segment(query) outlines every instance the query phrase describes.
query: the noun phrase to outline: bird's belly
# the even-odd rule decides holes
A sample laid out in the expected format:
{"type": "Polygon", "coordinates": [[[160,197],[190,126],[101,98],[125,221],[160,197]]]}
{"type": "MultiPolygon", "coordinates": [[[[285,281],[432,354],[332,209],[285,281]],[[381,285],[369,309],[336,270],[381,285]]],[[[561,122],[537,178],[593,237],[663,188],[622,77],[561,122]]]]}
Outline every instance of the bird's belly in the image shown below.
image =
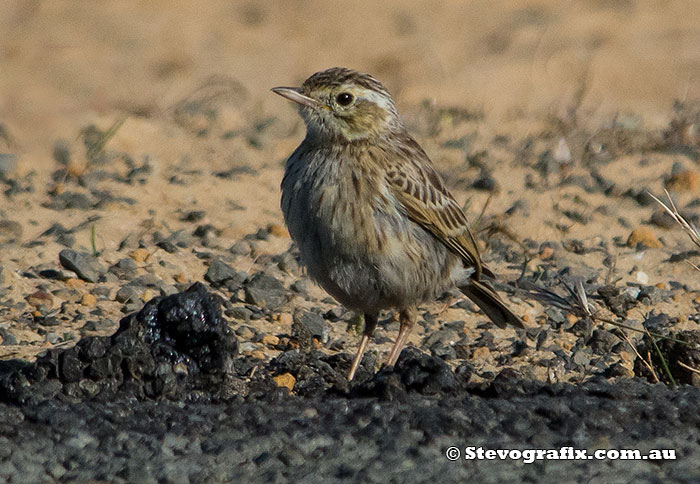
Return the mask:
{"type": "MultiPolygon", "coordinates": [[[[401,214],[372,210],[361,213],[350,205],[336,202],[331,212],[324,212],[322,206],[317,210],[307,209],[304,217],[287,217],[290,233],[298,246],[302,261],[311,277],[342,304],[352,309],[371,313],[382,309],[395,308],[402,309],[434,298],[451,286],[450,272],[461,261],[428,232],[401,214]]],[[[296,213],[300,214],[305,211],[298,207],[296,213]]]]}

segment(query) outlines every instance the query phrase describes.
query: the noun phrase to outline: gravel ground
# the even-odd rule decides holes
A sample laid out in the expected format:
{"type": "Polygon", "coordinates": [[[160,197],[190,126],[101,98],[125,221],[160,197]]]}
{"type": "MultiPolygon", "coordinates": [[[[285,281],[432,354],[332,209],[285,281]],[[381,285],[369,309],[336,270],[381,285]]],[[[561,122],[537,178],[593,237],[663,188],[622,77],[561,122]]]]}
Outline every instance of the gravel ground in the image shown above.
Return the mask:
{"type": "Polygon", "coordinates": [[[581,384],[528,382],[512,369],[504,369],[489,382],[472,382],[472,368],[464,364],[453,371],[445,361],[409,346],[394,367],[374,372],[372,357],[365,359],[357,380],[350,385],[343,378],[351,356],[346,353],[330,356],[312,348],[287,350],[265,365],[248,356],[237,356],[238,340],[220,314],[220,299],[198,283],[184,292],[151,300],[140,312],[125,317],[112,337],[85,337],[73,348],[52,350],[33,363],[17,360],[0,362],[0,403],[1,479],[11,483],[88,482],[140,483],[267,482],[458,482],[465,479],[492,482],[516,481],[577,482],[590,477],[605,482],[696,482],[700,477],[700,413],[697,406],[700,390],[686,384],[674,389],[635,378],[613,383],[598,375],[581,384]],[[466,448],[503,449],[624,449],[674,449],[676,460],[542,460],[527,464],[519,460],[447,460],[446,451],[455,445],[466,456],[466,448]]]}

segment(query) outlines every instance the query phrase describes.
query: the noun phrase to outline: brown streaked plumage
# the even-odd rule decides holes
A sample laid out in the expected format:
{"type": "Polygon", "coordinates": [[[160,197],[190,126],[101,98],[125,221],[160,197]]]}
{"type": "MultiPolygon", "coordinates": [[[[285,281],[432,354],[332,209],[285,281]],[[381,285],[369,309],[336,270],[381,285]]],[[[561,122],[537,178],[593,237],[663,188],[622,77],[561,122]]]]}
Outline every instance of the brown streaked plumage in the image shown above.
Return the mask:
{"type": "Polygon", "coordinates": [[[292,238],[299,248],[302,261],[311,276],[329,293],[344,305],[365,314],[365,330],[348,377],[352,379],[375,328],[379,310],[393,308],[400,311],[400,332],[388,358],[388,364],[394,365],[415,321],[417,305],[434,299],[447,289],[455,285],[481,308],[494,323],[503,328],[507,324],[522,328],[522,321],[504,303],[483,276],[494,277],[482,261],[465,215],[446,187],[426,154],[404,127],[391,96],[380,82],[368,75],[344,68],[334,68],[311,75],[300,88],[273,88],[274,92],[296,102],[307,127],[306,137],[287,162],[282,185],[282,210],[292,238]]]}

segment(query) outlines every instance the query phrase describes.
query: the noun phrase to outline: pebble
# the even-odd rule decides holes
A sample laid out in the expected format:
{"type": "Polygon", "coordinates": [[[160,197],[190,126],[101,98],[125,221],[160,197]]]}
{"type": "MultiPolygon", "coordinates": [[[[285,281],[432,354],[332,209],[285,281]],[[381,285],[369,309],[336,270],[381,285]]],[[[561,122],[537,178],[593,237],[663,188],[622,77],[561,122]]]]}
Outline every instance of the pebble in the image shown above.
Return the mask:
{"type": "Polygon", "coordinates": [[[91,293],[87,293],[82,296],[80,303],[84,306],[91,307],[95,306],[95,305],[97,301],[96,297],[92,294],[91,293]]]}
{"type": "Polygon", "coordinates": [[[53,306],[53,295],[44,291],[38,290],[31,294],[26,297],[27,302],[31,305],[37,308],[43,307],[50,308],[53,306]]]}
{"type": "Polygon", "coordinates": [[[284,238],[290,238],[289,233],[285,227],[281,225],[277,224],[270,224],[267,228],[269,234],[277,237],[284,238]]]}
{"type": "Polygon", "coordinates": [[[278,387],[282,387],[287,388],[292,391],[296,383],[296,379],[292,374],[287,372],[273,377],[273,380],[278,387]]]}
{"type": "Polygon", "coordinates": [[[248,276],[243,272],[239,272],[219,258],[214,258],[210,263],[209,267],[204,275],[204,279],[210,283],[215,287],[218,287],[226,283],[227,281],[232,280],[239,286],[246,278],[248,276]]]}
{"type": "Polygon", "coordinates": [[[76,289],[85,287],[85,283],[83,280],[75,278],[70,278],[65,280],[65,282],[66,286],[72,289],[76,289]]]}
{"type": "Polygon", "coordinates": [[[5,346],[12,345],[17,345],[18,341],[16,337],[7,329],[3,327],[0,327],[0,335],[1,345],[5,346]]]}
{"type": "Polygon", "coordinates": [[[250,340],[251,340],[255,337],[256,333],[254,329],[249,326],[245,325],[240,325],[235,331],[236,335],[243,339],[250,340]]]}
{"type": "Polygon", "coordinates": [[[653,213],[650,222],[655,225],[661,228],[668,229],[672,229],[676,227],[677,223],[673,217],[664,209],[660,209],[653,213]]]}
{"type": "Polygon", "coordinates": [[[109,267],[108,271],[113,274],[117,276],[120,280],[128,280],[133,278],[137,273],[138,267],[136,263],[133,259],[129,258],[121,258],[116,263],[109,267]]]}
{"type": "Polygon", "coordinates": [[[627,240],[626,245],[633,248],[641,247],[642,248],[658,248],[663,247],[652,228],[646,227],[640,227],[632,231],[627,240]]]}
{"type": "Polygon", "coordinates": [[[600,355],[605,355],[610,353],[613,346],[620,342],[620,339],[609,331],[601,329],[595,329],[593,332],[591,337],[587,343],[593,352],[600,355]]]}
{"type": "Polygon", "coordinates": [[[649,281],[649,276],[645,272],[639,271],[636,274],[636,279],[638,283],[646,285],[649,281]]]}
{"type": "Polygon", "coordinates": [[[546,246],[541,249],[539,253],[539,257],[543,260],[550,259],[554,254],[554,248],[553,248],[549,246],[546,246]]]}
{"type": "Polygon", "coordinates": [[[140,300],[141,296],[143,293],[143,288],[137,288],[136,286],[127,284],[119,289],[115,295],[115,300],[121,303],[131,302],[140,300]]]}
{"type": "Polygon", "coordinates": [[[131,259],[137,263],[143,263],[147,261],[151,256],[150,252],[144,248],[138,248],[128,253],[128,255],[131,259]]]}
{"type": "Polygon", "coordinates": [[[666,188],[671,191],[680,192],[686,192],[697,193],[700,189],[700,173],[693,170],[685,170],[672,174],[666,184],[666,188]]]}
{"type": "Polygon", "coordinates": [[[71,249],[63,249],[59,254],[59,261],[63,267],[76,273],[80,279],[93,283],[98,281],[101,274],[106,272],[102,266],[96,258],[88,253],[75,251],[71,249]]]}
{"type": "Polygon", "coordinates": [[[483,360],[488,358],[490,354],[490,350],[486,347],[485,346],[481,346],[476,348],[475,348],[472,353],[471,358],[473,360],[483,360]]]}
{"type": "Polygon", "coordinates": [[[320,315],[311,311],[299,310],[294,313],[293,319],[292,334],[296,337],[304,339],[309,335],[320,340],[322,343],[327,343],[330,331],[330,326],[326,320],[320,315]]]}
{"type": "Polygon", "coordinates": [[[265,334],[262,338],[261,342],[266,345],[269,346],[277,346],[279,343],[279,337],[276,336],[271,334],[265,334]]]}
{"type": "MultiPolygon", "coordinates": [[[[296,256],[289,251],[288,251],[275,258],[277,262],[279,269],[287,273],[292,275],[297,276],[301,275],[302,271],[301,267],[298,261],[296,256]]],[[[294,288],[293,290],[300,292],[294,288]]]]}
{"type": "Polygon", "coordinates": [[[257,345],[253,343],[248,341],[245,341],[240,343],[238,347],[240,352],[244,354],[247,353],[249,354],[258,349],[257,345]]]}
{"type": "Polygon", "coordinates": [[[490,173],[484,171],[472,184],[472,188],[480,190],[491,191],[497,192],[499,189],[499,185],[490,173]]]}
{"type": "Polygon", "coordinates": [[[276,309],[285,303],[287,299],[287,294],[286,290],[280,281],[273,277],[263,272],[258,272],[250,278],[245,287],[245,300],[249,303],[261,307],[265,307],[269,309],[276,309]]]}
{"type": "Polygon", "coordinates": [[[572,157],[570,149],[564,137],[560,137],[558,141],[557,146],[554,151],[553,155],[553,159],[557,162],[563,164],[569,163],[572,157]]]}
{"type": "Polygon", "coordinates": [[[229,248],[229,252],[236,255],[248,255],[251,250],[250,244],[246,241],[239,241],[229,248]]]}
{"type": "Polygon", "coordinates": [[[242,306],[235,306],[225,310],[225,314],[227,317],[235,319],[235,320],[247,322],[250,321],[251,315],[254,313],[249,309],[242,306]]]}

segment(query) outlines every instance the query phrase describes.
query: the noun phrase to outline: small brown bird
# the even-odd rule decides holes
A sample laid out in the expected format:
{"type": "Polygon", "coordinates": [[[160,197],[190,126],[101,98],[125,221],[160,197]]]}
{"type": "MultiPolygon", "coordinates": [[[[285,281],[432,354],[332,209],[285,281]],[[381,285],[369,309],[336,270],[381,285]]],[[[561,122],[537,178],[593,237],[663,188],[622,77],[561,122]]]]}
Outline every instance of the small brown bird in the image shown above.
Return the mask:
{"type": "Polygon", "coordinates": [[[299,87],[275,87],[272,91],[297,103],[307,128],[306,137],[287,161],[283,180],[281,206],[291,236],[299,248],[301,259],[311,277],[346,307],[363,313],[365,318],[364,332],[348,376],[352,380],[376,326],[380,310],[394,308],[400,311],[400,331],[388,358],[388,365],[394,365],[415,322],[417,305],[432,300],[455,285],[482,309],[499,328],[508,324],[521,328],[524,324],[503,302],[483,276],[494,277],[482,262],[465,214],[448,190],[426,154],[404,127],[392,97],[380,82],[371,76],[345,68],[332,68],[312,75],[299,87]]]}

